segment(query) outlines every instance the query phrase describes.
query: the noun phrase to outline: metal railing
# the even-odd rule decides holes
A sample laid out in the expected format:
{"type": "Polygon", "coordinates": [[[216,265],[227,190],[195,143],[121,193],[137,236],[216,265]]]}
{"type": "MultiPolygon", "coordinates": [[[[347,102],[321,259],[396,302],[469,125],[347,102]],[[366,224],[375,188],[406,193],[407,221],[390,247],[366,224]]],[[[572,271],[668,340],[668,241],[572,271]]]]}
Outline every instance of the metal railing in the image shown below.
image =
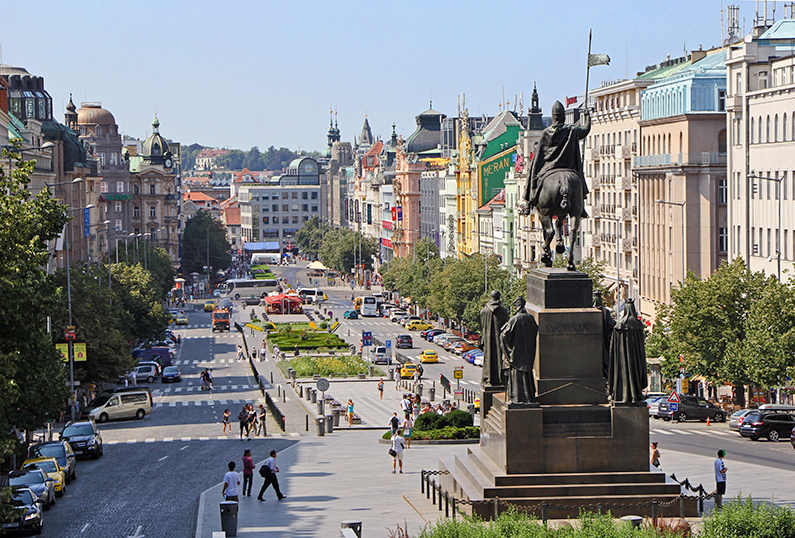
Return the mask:
{"type": "Polygon", "coordinates": [[[280,410],[268,392],[265,392],[266,405],[270,411],[272,416],[282,431],[284,432],[286,427],[286,418],[280,410]]]}

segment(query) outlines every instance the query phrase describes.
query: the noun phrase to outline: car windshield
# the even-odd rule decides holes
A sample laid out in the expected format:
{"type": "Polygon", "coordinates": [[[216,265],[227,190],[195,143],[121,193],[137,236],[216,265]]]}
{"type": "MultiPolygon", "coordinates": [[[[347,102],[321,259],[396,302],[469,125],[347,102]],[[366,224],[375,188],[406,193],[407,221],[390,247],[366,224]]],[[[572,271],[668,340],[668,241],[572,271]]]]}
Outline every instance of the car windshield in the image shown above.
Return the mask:
{"type": "Polygon", "coordinates": [[[95,407],[99,407],[105,404],[109,400],[110,396],[108,395],[101,395],[89,402],[88,407],[91,408],[95,407]]]}
{"type": "Polygon", "coordinates": [[[749,413],[745,418],[744,423],[748,424],[757,421],[761,421],[763,417],[761,413],[749,413]]]}
{"type": "Polygon", "coordinates": [[[19,506],[30,505],[34,504],[35,500],[30,490],[22,490],[16,492],[12,498],[12,502],[14,506],[19,506]]]}
{"type": "Polygon", "coordinates": [[[60,444],[56,444],[52,445],[47,445],[38,447],[33,451],[42,457],[61,458],[65,458],[65,451],[64,447],[60,444]]]}
{"type": "Polygon", "coordinates": [[[178,368],[175,366],[169,366],[164,369],[164,373],[167,374],[174,374],[178,373],[178,368]]]}
{"type": "Polygon", "coordinates": [[[57,472],[57,470],[55,462],[49,461],[42,461],[30,463],[24,466],[23,469],[41,469],[48,473],[52,473],[57,472]]]}
{"type": "Polygon", "coordinates": [[[89,436],[93,435],[93,427],[89,424],[85,423],[83,424],[77,424],[69,426],[62,431],[62,436],[66,437],[73,436],[89,436]]]}
{"type": "Polygon", "coordinates": [[[29,472],[22,475],[14,476],[9,476],[8,480],[8,484],[12,486],[29,485],[38,484],[44,482],[44,478],[41,473],[37,472],[29,472]]]}
{"type": "Polygon", "coordinates": [[[746,410],[740,410],[733,413],[732,417],[740,417],[748,413],[748,411],[746,410]]]}

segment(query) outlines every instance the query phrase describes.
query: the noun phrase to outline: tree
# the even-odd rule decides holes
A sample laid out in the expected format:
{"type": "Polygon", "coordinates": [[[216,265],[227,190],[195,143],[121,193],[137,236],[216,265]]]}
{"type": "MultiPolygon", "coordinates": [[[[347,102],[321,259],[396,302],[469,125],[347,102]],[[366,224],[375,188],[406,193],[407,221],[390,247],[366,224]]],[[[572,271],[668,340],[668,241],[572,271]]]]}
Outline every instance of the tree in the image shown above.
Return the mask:
{"type": "Polygon", "coordinates": [[[216,162],[219,168],[230,170],[240,170],[243,168],[243,164],[246,154],[240,150],[234,149],[227,153],[216,158],[216,162]]]}
{"type": "MultiPolygon", "coordinates": [[[[52,279],[42,268],[47,267],[49,254],[46,243],[56,238],[68,220],[64,206],[53,199],[47,188],[34,195],[27,187],[35,161],[23,162],[17,151],[2,149],[2,157],[9,165],[0,169],[0,274],[0,291],[3,297],[0,308],[0,395],[0,459],[4,459],[18,444],[9,431],[14,427],[30,430],[40,427],[49,419],[57,416],[68,393],[64,366],[47,333],[47,317],[54,309],[55,286],[52,279]]],[[[0,493],[0,506],[8,502],[8,491],[0,493]]],[[[19,140],[11,142],[19,149],[19,140]]]]}
{"type": "Polygon", "coordinates": [[[246,155],[243,161],[243,167],[248,169],[250,171],[262,171],[264,168],[264,161],[262,155],[257,146],[253,146],[246,155]]]}
{"type": "Polygon", "coordinates": [[[222,223],[214,219],[208,211],[202,209],[187,221],[183,235],[183,268],[186,273],[196,272],[206,274],[208,270],[206,268],[208,257],[208,238],[209,240],[209,264],[215,271],[228,268],[231,262],[231,247],[226,236],[226,231],[222,223]]]}
{"type": "Polygon", "coordinates": [[[296,242],[304,255],[310,258],[316,258],[319,254],[322,247],[324,231],[328,233],[328,226],[322,224],[322,229],[317,214],[303,223],[301,227],[296,233],[296,242]]]}
{"type": "Polygon", "coordinates": [[[373,259],[379,252],[378,245],[374,239],[363,236],[363,234],[349,230],[337,230],[326,233],[320,252],[321,261],[327,266],[335,269],[345,274],[349,274],[354,267],[355,263],[363,263],[366,269],[374,269],[373,259]]]}

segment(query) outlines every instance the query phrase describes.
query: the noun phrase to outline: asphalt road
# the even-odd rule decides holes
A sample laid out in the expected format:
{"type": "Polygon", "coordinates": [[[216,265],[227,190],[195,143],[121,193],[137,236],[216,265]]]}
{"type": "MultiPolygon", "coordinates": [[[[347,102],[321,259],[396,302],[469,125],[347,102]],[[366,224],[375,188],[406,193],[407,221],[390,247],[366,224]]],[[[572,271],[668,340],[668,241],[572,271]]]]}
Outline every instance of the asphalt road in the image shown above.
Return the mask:
{"type": "MultiPolygon", "coordinates": [[[[183,382],[166,385],[153,382],[155,410],[142,421],[132,420],[101,424],[100,429],[105,445],[104,456],[98,460],[82,459],[77,464],[77,479],[70,484],[66,495],[45,515],[43,536],[78,538],[115,538],[136,537],[181,538],[194,535],[200,492],[221,482],[228,461],[235,461],[240,469],[243,448],[251,448],[255,462],[264,460],[271,449],[281,450],[295,443],[296,439],[285,437],[258,438],[250,441],[239,441],[236,417],[244,402],[258,403],[262,395],[252,384],[247,363],[235,361],[235,349],[241,337],[236,333],[212,333],[209,327],[210,313],[188,312],[189,325],[178,329],[184,339],[176,361],[183,374],[183,382]],[[199,372],[206,367],[214,367],[216,392],[200,392],[199,372]],[[225,408],[232,410],[233,435],[222,433],[221,417],[225,408]]],[[[271,419],[268,424],[268,433],[278,433],[271,419]]]]}

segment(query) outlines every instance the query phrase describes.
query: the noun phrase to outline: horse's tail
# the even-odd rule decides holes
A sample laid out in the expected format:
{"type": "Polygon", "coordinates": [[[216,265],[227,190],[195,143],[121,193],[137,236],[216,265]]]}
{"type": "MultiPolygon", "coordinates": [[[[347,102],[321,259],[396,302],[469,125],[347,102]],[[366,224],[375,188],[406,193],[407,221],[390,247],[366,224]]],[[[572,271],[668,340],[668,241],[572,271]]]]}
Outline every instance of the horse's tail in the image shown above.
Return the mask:
{"type": "Polygon", "coordinates": [[[562,181],[560,187],[560,193],[562,198],[560,204],[562,211],[568,211],[570,205],[569,196],[569,181],[562,181]]]}

